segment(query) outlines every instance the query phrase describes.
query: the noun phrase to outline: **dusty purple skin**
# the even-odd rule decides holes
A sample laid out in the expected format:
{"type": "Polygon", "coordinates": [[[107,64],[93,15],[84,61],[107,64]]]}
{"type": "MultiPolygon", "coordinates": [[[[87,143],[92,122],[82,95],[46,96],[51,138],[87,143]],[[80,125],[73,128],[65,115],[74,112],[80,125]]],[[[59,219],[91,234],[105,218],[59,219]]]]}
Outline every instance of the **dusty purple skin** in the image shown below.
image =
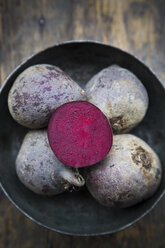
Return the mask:
{"type": "Polygon", "coordinates": [[[94,76],[87,84],[85,89],[87,98],[88,102],[89,101],[95,105],[102,110],[110,121],[113,129],[114,133],[123,133],[129,131],[141,121],[145,115],[148,107],[148,97],[146,89],[140,81],[134,74],[127,70],[116,65],[114,65],[104,69],[94,76]]]}
{"type": "Polygon", "coordinates": [[[56,157],[52,151],[49,145],[47,135],[47,130],[34,130],[29,132],[28,132],[24,139],[20,150],[16,160],[16,171],[19,178],[22,183],[28,188],[34,192],[38,194],[47,195],[56,195],[65,191],[73,186],[79,187],[83,186],[85,182],[81,175],[77,171],[62,164],[56,157]]]}
{"type": "Polygon", "coordinates": [[[70,101],[80,100],[84,100],[84,91],[67,75],[63,71],[57,67],[52,65],[43,64],[39,65],[35,65],[30,67],[21,73],[16,79],[9,93],[8,100],[9,111],[14,119],[20,124],[29,128],[41,128],[47,126],[49,118],[54,109],[63,104],[70,101]]]}
{"type": "Polygon", "coordinates": [[[113,145],[107,157],[102,161],[94,166],[89,167],[84,169],[84,176],[86,183],[88,189],[94,198],[103,205],[111,207],[120,207],[122,208],[131,206],[144,200],[148,198],[154,194],[158,187],[160,183],[162,172],[160,161],[158,157],[154,151],[141,139],[133,135],[129,134],[115,135],[114,138],[113,145]]]}

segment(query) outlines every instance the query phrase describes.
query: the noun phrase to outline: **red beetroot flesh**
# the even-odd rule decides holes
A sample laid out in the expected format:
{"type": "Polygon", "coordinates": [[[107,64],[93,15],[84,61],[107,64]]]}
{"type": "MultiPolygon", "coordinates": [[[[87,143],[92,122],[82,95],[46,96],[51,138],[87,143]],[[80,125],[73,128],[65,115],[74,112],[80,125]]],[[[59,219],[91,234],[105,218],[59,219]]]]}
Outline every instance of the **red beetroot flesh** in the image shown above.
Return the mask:
{"type": "Polygon", "coordinates": [[[74,101],[62,105],[55,110],[50,120],[48,128],[48,137],[50,145],[53,151],[59,160],[66,165],[71,166],[77,168],[92,165],[98,162],[104,158],[108,153],[112,145],[112,133],[110,125],[105,115],[97,107],[90,103],[85,101],[74,101]]]}

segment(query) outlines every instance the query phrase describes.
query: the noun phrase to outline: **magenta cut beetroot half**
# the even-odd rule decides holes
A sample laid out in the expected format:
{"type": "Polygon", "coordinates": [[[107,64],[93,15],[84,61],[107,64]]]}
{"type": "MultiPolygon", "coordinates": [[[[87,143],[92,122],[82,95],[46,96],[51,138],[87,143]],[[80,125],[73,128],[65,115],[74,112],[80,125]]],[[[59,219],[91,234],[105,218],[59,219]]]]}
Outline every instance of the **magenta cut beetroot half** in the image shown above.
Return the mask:
{"type": "Polygon", "coordinates": [[[62,105],[55,110],[50,120],[48,128],[48,137],[50,145],[57,158],[66,165],[71,166],[77,168],[83,167],[95,164],[101,160],[106,156],[110,149],[112,145],[112,131],[109,123],[106,117],[99,108],[88,102],[84,101],[74,101],[62,105]]]}

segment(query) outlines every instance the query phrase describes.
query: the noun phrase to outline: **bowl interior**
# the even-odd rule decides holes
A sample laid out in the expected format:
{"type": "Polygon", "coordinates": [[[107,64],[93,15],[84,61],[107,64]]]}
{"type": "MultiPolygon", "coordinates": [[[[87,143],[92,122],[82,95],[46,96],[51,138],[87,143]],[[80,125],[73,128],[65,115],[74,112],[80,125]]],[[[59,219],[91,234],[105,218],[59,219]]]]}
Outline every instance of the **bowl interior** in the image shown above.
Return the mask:
{"type": "Polygon", "coordinates": [[[141,62],[131,55],[113,47],[92,42],[74,42],[52,47],[33,56],[18,67],[8,78],[1,92],[0,99],[0,180],[2,187],[9,198],[23,213],[38,223],[59,232],[75,235],[97,235],[115,232],[120,230],[136,221],[150,211],[162,196],[165,189],[164,167],[165,155],[164,149],[165,105],[165,92],[160,82],[150,70],[141,62]],[[17,76],[26,68],[32,65],[40,63],[45,63],[57,65],[72,77],[77,83],[83,87],[92,76],[100,70],[112,64],[117,64],[130,70],[142,81],[148,91],[150,104],[146,116],[139,126],[135,128],[132,132],[146,141],[158,154],[162,163],[163,169],[163,175],[160,187],[153,197],[133,207],[124,209],[115,209],[104,207],[97,203],[90,195],[85,188],[77,192],[65,193],[58,196],[50,197],[38,196],[23,186],[16,176],[15,167],[15,160],[23,138],[28,129],[17,124],[12,118],[9,113],[7,105],[7,100],[8,92],[17,76]]]}

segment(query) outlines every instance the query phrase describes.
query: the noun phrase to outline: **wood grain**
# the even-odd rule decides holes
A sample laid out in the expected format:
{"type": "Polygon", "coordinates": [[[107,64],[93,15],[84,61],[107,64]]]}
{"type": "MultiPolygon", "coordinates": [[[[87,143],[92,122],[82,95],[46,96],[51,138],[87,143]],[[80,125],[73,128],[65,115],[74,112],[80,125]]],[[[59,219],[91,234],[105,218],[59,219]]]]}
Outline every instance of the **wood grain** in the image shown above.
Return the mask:
{"type": "MultiPolygon", "coordinates": [[[[67,40],[78,39],[83,39],[98,40],[121,48],[134,54],[140,58],[155,71],[165,85],[165,47],[164,43],[165,37],[165,2],[162,0],[128,0],[126,1],[120,0],[29,0],[0,0],[0,84],[2,85],[8,74],[21,62],[30,55],[47,47],[67,40]]],[[[107,248],[112,247],[124,248],[131,247],[138,248],[142,247],[151,248],[161,248],[165,247],[164,231],[165,231],[165,209],[164,211],[165,198],[162,199],[158,205],[151,213],[136,224],[129,228],[116,234],[99,237],[72,237],[52,232],[45,229],[35,224],[22,215],[7,199],[1,191],[0,196],[0,248],[29,248],[33,247],[48,248],[59,248],[72,247],[81,248],[85,247],[96,248],[103,247],[107,248]]]]}

